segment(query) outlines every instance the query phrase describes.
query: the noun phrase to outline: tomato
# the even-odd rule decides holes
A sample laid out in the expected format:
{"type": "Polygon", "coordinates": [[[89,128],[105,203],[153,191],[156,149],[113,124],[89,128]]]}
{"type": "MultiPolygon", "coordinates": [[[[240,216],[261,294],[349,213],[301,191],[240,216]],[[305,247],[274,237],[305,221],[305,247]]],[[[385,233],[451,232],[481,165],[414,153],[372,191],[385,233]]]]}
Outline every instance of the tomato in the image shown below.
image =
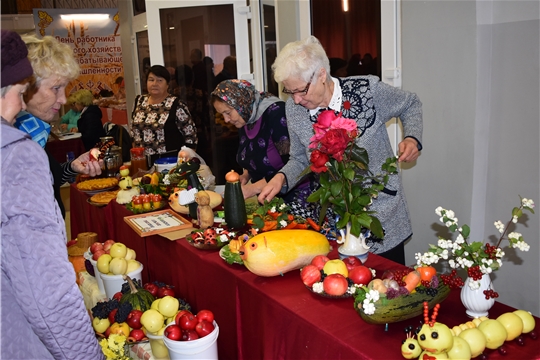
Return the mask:
{"type": "Polygon", "coordinates": [[[205,320],[211,323],[214,321],[214,314],[209,310],[202,310],[197,313],[196,317],[199,323],[205,320]]]}
{"type": "Polygon", "coordinates": [[[201,320],[197,325],[195,329],[197,333],[201,338],[208,335],[209,334],[214,330],[214,324],[206,320],[201,320]]]}
{"type": "Polygon", "coordinates": [[[190,313],[188,314],[184,314],[180,317],[178,325],[183,329],[181,330],[194,330],[198,322],[197,318],[192,314],[190,313]]]}
{"type": "Polygon", "coordinates": [[[419,267],[416,269],[420,274],[420,279],[423,281],[431,281],[434,275],[435,277],[436,273],[436,269],[434,267],[430,266],[421,266],[423,267],[419,267]]]}

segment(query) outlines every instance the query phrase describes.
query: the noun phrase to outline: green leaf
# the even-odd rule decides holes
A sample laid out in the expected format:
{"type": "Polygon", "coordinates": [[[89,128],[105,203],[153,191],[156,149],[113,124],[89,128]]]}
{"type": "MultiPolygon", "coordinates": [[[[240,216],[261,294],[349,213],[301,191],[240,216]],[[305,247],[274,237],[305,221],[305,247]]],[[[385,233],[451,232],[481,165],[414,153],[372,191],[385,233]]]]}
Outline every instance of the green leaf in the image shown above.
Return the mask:
{"type": "Polygon", "coordinates": [[[336,181],[331,184],[330,189],[332,196],[336,197],[341,193],[343,186],[343,185],[340,181],[336,181]]]}
{"type": "Polygon", "coordinates": [[[367,169],[369,164],[369,157],[366,149],[356,146],[354,146],[350,154],[350,159],[363,165],[358,167],[361,167],[359,168],[367,169]]]}
{"type": "Polygon", "coordinates": [[[300,174],[298,177],[298,179],[299,179],[312,172],[311,167],[311,165],[308,165],[300,174]]]}
{"type": "Polygon", "coordinates": [[[321,194],[326,190],[322,187],[313,192],[307,197],[307,201],[310,202],[317,202],[320,200],[321,196],[321,194]]]}
{"type": "Polygon", "coordinates": [[[319,183],[324,187],[328,187],[330,185],[329,181],[329,177],[328,173],[321,173],[319,177],[319,183]]]}
{"type": "Polygon", "coordinates": [[[355,175],[355,171],[353,169],[346,167],[343,172],[343,175],[347,180],[352,181],[354,179],[355,175]]]}
{"type": "Polygon", "coordinates": [[[257,228],[258,229],[262,229],[264,226],[264,221],[262,217],[258,216],[254,216],[253,219],[253,227],[257,228]]]}
{"type": "Polygon", "coordinates": [[[361,234],[360,233],[362,227],[357,219],[357,216],[352,214],[350,224],[351,222],[351,234],[357,237],[361,234]]]}
{"type": "Polygon", "coordinates": [[[522,214],[523,214],[521,209],[516,207],[514,207],[512,211],[512,216],[518,217],[518,218],[522,216],[522,214]]]}
{"type": "Polygon", "coordinates": [[[340,229],[345,228],[346,224],[349,222],[350,218],[350,213],[346,212],[345,212],[336,225],[337,228],[340,229]]]}
{"type": "Polygon", "coordinates": [[[461,233],[464,239],[467,239],[469,237],[470,231],[470,227],[466,224],[462,226],[462,230],[461,233]]]}
{"type": "Polygon", "coordinates": [[[371,231],[377,238],[382,239],[384,238],[384,234],[382,226],[378,218],[374,217],[371,217],[371,224],[370,229],[371,231]]]}

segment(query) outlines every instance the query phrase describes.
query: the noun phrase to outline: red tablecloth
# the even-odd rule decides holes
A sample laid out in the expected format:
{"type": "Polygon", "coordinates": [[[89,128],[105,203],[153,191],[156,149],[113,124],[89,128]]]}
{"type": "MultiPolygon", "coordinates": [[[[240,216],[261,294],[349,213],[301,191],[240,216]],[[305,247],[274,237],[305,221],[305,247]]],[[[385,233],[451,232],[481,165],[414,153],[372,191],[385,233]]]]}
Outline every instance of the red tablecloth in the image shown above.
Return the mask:
{"type": "Polygon", "coordinates": [[[51,140],[47,142],[46,147],[47,151],[61,164],[67,162],[66,154],[71,151],[74,153],[74,158],[76,158],[85,152],[85,149],[82,141],[80,137],[78,138],[63,140],[51,140]]]}
{"type": "MultiPolygon", "coordinates": [[[[100,210],[112,217],[112,238],[136,249],[137,257],[144,265],[149,279],[174,285],[178,296],[185,298],[196,310],[207,309],[212,310],[220,327],[218,342],[219,358],[227,359],[401,359],[400,347],[405,335],[403,330],[406,326],[419,324],[421,317],[389,325],[388,330],[382,325],[371,325],[364,322],[354,310],[352,298],[334,300],[323,298],[308,291],[301,282],[298,271],[293,271],[280,276],[268,278],[256,276],[240,265],[229,265],[220,258],[217,251],[205,251],[194,248],[185,240],[171,241],[158,235],[141,238],[124,222],[123,217],[131,214],[125,207],[113,202],[100,210]]],[[[451,327],[469,321],[459,297],[459,291],[454,290],[442,304],[437,320],[451,327]]],[[[489,359],[540,359],[540,341],[526,338],[526,346],[520,347],[515,342],[507,343],[508,356],[504,357],[495,351],[489,351],[489,359]]],[[[400,266],[376,255],[370,255],[366,264],[381,274],[386,269],[400,266]]],[[[497,302],[489,313],[491,318],[514,309],[497,302]]],[[[80,201],[83,197],[72,197],[72,208],[74,201],[80,201]]],[[[329,256],[337,259],[336,248],[329,256]]]]}

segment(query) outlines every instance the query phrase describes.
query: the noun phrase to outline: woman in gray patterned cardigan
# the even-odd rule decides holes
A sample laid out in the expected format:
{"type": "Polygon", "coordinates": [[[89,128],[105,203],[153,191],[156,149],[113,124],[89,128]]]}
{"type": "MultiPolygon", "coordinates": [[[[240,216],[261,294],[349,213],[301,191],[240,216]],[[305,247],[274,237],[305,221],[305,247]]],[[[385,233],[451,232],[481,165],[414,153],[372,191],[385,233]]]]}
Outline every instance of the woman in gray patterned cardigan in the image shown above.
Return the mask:
{"type": "MultiPolygon", "coordinates": [[[[343,117],[357,120],[359,134],[358,145],[366,149],[369,156],[369,165],[372,172],[380,172],[381,166],[387,158],[394,156],[385,123],[394,117],[399,117],[403,125],[404,139],[398,146],[399,162],[409,162],[417,159],[422,148],[421,141],[423,124],[421,103],[416,94],[398,89],[383,83],[376,76],[357,76],[337,79],[330,76],[329,60],[319,41],[315,37],[311,36],[304,40],[293,42],[286,45],[279,54],[272,67],[276,81],[284,84],[283,92],[291,95],[286,104],[286,110],[291,144],[289,161],[273,179],[267,184],[258,197],[259,202],[272,199],[277,193],[289,191],[299,181],[301,172],[309,165],[310,153],[310,138],[314,135],[312,126],[316,121],[319,111],[329,109],[342,113],[343,117]]],[[[371,209],[376,212],[385,232],[384,240],[371,243],[371,251],[402,264],[405,262],[404,242],[412,236],[412,229],[400,175],[396,174],[391,177],[386,187],[373,202],[371,209]]]]}

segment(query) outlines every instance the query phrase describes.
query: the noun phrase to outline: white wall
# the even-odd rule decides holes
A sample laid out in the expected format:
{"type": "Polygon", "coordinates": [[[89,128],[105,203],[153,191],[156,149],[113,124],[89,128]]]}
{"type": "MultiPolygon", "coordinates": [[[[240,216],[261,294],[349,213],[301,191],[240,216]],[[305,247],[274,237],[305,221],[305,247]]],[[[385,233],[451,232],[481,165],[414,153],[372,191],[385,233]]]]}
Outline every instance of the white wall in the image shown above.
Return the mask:
{"type": "MultiPolygon", "coordinates": [[[[496,233],[493,221],[509,221],[511,208],[519,203],[519,195],[535,200],[540,205],[540,140],[539,3],[535,1],[422,1],[404,0],[402,6],[403,88],[417,93],[422,101],[424,112],[424,150],[416,165],[402,173],[413,224],[414,237],[406,247],[407,263],[414,264],[414,253],[426,251],[429,243],[435,243],[438,235],[445,236],[444,228],[439,225],[434,209],[439,205],[456,211],[460,224],[470,224],[472,240],[493,240],[496,233]]],[[[506,251],[503,267],[492,276],[495,288],[500,294],[499,301],[540,315],[540,221],[538,213],[524,217],[517,227],[531,247],[529,253],[506,251]]]]}

